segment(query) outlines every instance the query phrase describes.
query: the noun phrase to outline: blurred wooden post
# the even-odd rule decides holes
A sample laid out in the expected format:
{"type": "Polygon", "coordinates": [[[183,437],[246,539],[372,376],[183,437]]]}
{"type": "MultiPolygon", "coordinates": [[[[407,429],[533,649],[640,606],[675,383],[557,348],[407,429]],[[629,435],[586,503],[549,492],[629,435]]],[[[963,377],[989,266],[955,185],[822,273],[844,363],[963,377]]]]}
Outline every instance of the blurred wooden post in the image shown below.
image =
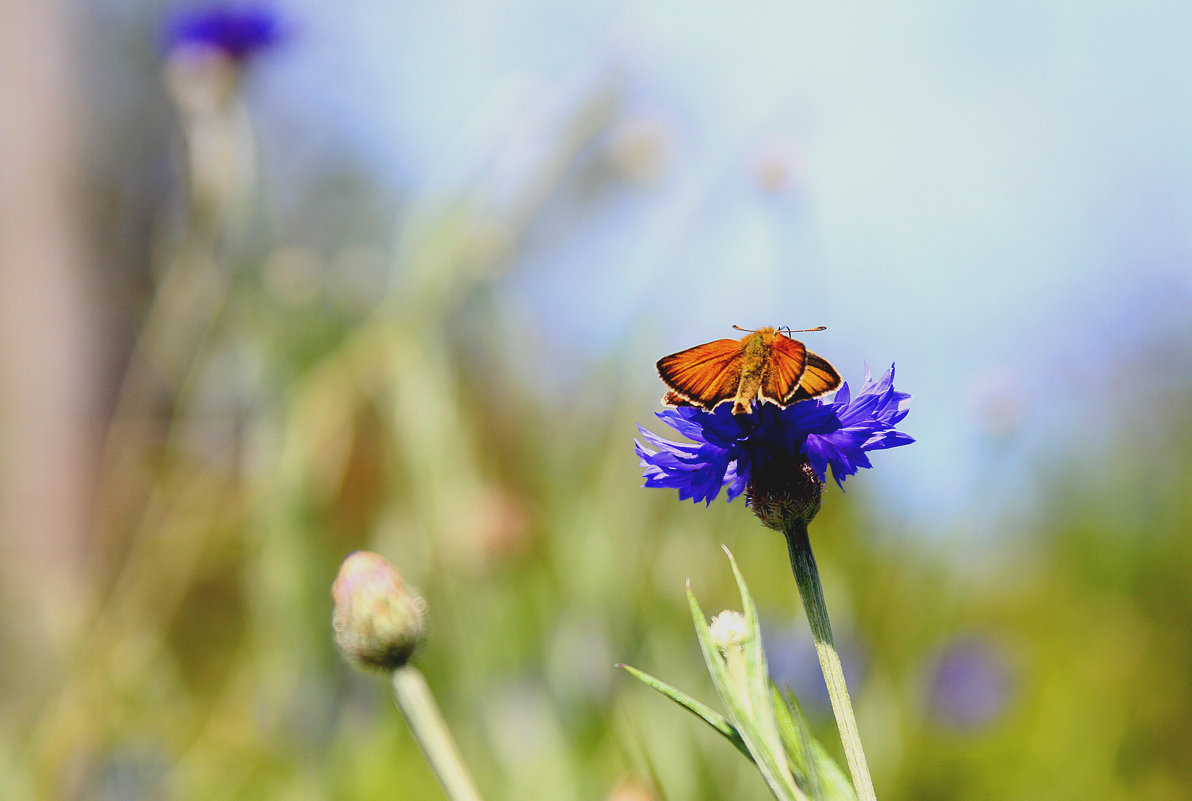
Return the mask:
{"type": "Polygon", "coordinates": [[[0,35],[0,588],[1,601],[19,612],[0,622],[0,634],[6,642],[11,636],[36,653],[15,654],[5,646],[6,659],[34,664],[56,637],[68,635],[82,594],[80,562],[88,534],[89,503],[95,459],[95,332],[84,284],[78,140],[86,129],[71,84],[74,77],[66,5],[60,0],[5,0],[0,35]],[[2,630],[18,623],[26,630],[2,630]]]}

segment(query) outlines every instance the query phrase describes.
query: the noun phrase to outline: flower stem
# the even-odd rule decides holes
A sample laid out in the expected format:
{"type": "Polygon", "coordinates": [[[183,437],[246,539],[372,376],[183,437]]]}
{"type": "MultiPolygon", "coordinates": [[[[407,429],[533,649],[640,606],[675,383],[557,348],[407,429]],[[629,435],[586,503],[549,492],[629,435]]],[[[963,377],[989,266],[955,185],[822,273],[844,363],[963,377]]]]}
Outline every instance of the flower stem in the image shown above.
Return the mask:
{"type": "Polygon", "coordinates": [[[391,681],[397,705],[405,716],[412,732],[419,743],[448,797],[453,801],[482,801],[482,797],[466,767],[427,684],[421,673],[410,663],[391,671],[391,681]]]}
{"type": "Polygon", "coordinates": [[[790,522],[784,528],[792,568],[809,622],[850,772],[859,801],[877,801],[860,738],[840,659],[836,649],[818,570],[809,539],[806,525],[801,522],[790,522]]]}

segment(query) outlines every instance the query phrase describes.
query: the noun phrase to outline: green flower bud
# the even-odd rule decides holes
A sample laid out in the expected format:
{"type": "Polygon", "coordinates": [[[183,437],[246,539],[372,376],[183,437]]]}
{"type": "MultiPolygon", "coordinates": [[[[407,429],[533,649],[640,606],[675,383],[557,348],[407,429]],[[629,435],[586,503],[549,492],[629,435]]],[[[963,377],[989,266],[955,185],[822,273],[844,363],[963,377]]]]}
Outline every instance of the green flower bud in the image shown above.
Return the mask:
{"type": "Polygon", "coordinates": [[[382,557],[372,552],[355,551],[346,558],[332,587],[334,609],[332,621],[336,644],[347,661],[361,668],[391,670],[401,667],[409,660],[426,631],[426,603],[404,581],[396,569],[382,557]]]}

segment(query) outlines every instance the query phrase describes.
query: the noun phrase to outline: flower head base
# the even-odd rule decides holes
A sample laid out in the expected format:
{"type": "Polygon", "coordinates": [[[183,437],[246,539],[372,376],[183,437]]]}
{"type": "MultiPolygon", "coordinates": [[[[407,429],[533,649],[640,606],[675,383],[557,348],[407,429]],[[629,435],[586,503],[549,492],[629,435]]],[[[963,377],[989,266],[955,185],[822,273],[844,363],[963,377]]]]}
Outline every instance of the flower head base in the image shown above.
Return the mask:
{"type": "Polygon", "coordinates": [[[746,490],[746,501],[758,519],[767,527],[785,532],[791,523],[810,524],[820,509],[824,485],[813,469],[809,460],[805,456],[769,462],[752,470],[746,490]]]}
{"type": "Polygon", "coordinates": [[[893,390],[894,365],[875,382],[869,375],[855,399],[845,382],[832,401],[806,400],[783,407],[761,402],[749,414],[733,415],[728,403],[710,411],[684,406],[659,411],[657,416],[692,442],[671,442],[639,427],[643,441],[635,442],[647,487],[677,488],[681,499],[710,503],[725,486],[729,502],[748,488],[747,500],[769,526],[793,514],[808,522],[818,509],[820,492],[829,470],[839,485],[861,467],[872,467],[866,452],[912,443],[914,439],[894,428],[907,415],[908,394],[893,390]]]}
{"type": "Polygon", "coordinates": [[[254,56],[278,43],[283,33],[279,16],[266,6],[246,6],[216,5],[190,9],[176,14],[167,25],[165,37],[166,49],[171,52],[201,50],[214,52],[242,66],[254,56]]]}
{"type": "Polygon", "coordinates": [[[396,569],[380,555],[365,551],[356,551],[346,558],[332,587],[334,610],[332,621],[337,645],[346,659],[360,667],[390,670],[400,667],[406,663],[425,634],[426,626],[425,601],[408,587],[396,569]]]}

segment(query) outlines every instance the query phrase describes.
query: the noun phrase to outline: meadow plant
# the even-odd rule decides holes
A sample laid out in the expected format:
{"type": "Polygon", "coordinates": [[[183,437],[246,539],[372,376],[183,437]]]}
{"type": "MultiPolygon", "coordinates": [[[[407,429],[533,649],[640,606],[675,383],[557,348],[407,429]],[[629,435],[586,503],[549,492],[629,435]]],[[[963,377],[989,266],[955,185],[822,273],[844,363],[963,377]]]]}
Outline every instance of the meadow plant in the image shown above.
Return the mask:
{"type": "Polygon", "coordinates": [[[812,737],[799,703],[792,693],[780,693],[770,678],[755,603],[730,551],[726,548],[742,600],[743,612],[724,610],[709,622],[688,586],[688,600],[702,654],[715,687],[728,713],[726,717],[657,678],[635,668],[622,665],[630,673],[703,720],[754,763],[779,801],[853,801],[857,796],[845,776],[820,743],[812,737]]]}
{"type": "MultiPolygon", "coordinates": [[[[811,629],[858,799],[876,798],[831,627],[818,570],[808,535],[808,526],[819,510],[828,471],[840,486],[861,467],[872,467],[866,452],[909,444],[914,439],[894,427],[906,417],[910,395],[894,390],[894,365],[877,380],[868,375],[855,399],[845,382],[832,401],[804,400],[782,407],[762,401],[745,414],[734,414],[731,404],[723,403],[710,410],[681,405],[656,415],[691,442],[671,442],[639,427],[645,443],[635,442],[647,487],[678,489],[680,499],[710,504],[724,486],[729,502],[744,492],[748,506],[764,525],[784,533],[788,554],[811,629]]],[[[775,757],[761,758],[750,747],[749,752],[778,798],[793,798],[783,762],[775,757]]],[[[753,706],[738,706],[737,726],[751,725],[763,730],[769,728],[769,711],[755,685],[753,706]]],[[[768,695],[769,678],[760,656],[750,668],[762,674],[768,695]]],[[[695,616],[702,645],[706,629],[702,613],[695,616]]],[[[797,788],[817,786],[806,775],[797,788]]],[[[743,598],[747,592],[738,573],[743,598]]],[[[759,632],[755,649],[761,651],[759,632]]],[[[755,613],[750,628],[756,629],[755,613]]]]}
{"type": "Polygon", "coordinates": [[[408,587],[396,569],[382,557],[372,552],[356,551],[346,558],[332,587],[334,604],[333,623],[336,643],[345,659],[359,669],[384,671],[389,674],[396,702],[450,799],[454,801],[480,801],[481,797],[452,737],[424,677],[410,662],[426,631],[426,608],[424,600],[408,587]]]}

